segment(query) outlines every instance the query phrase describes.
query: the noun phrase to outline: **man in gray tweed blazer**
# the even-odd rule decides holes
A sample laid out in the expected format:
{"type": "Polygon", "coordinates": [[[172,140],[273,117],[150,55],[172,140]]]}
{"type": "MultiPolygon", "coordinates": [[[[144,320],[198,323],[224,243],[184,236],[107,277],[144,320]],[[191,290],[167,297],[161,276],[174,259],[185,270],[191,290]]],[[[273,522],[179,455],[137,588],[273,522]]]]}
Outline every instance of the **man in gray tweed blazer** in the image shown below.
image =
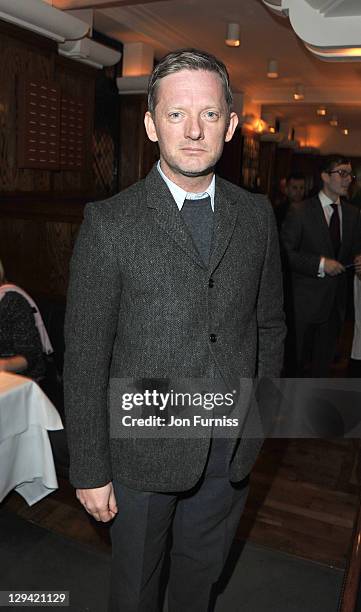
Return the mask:
{"type": "MultiPolygon", "coordinates": [[[[231,109],[232,101],[227,70],[214,56],[195,50],[182,50],[168,54],[155,68],[150,80],[145,127],[149,138],[159,144],[160,161],[146,178],[108,200],[87,206],[72,260],[66,324],[65,399],[71,463],[70,478],[81,504],[95,519],[106,522],[112,519],[112,570],[110,608],[111,612],[159,611],[159,583],[167,538],[172,527],[171,563],[168,599],[168,612],[207,612],[212,587],[221,573],[245,503],[248,488],[247,477],[259,452],[260,441],[239,435],[243,423],[238,423],[237,436],[217,435],[215,422],[201,431],[170,436],[158,432],[171,429],[169,419],[148,428],[147,435],[126,435],[114,427],[112,381],[129,381],[137,391],[170,390],[170,380],[209,381],[213,389],[234,393],[238,379],[280,375],[285,330],[277,233],[271,207],[264,196],[251,194],[215,176],[214,166],[221,155],[224,141],[230,141],[239,120],[231,109]]],[[[162,420],[162,414],[155,399],[150,414],[162,420]]]]}

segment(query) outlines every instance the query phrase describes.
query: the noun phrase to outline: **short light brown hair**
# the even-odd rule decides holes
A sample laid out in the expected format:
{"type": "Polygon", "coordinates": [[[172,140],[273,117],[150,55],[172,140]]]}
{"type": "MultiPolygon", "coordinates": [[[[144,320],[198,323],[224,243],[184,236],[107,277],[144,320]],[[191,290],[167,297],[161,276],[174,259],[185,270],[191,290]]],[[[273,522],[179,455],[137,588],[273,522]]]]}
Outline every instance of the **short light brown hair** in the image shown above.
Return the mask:
{"type": "Polygon", "coordinates": [[[215,73],[219,76],[223,87],[225,101],[230,113],[232,107],[233,99],[229,81],[229,75],[226,66],[218,59],[214,55],[195,49],[192,48],[188,49],[183,49],[172,52],[163,57],[155,67],[150,78],[148,88],[148,110],[153,114],[157,103],[157,93],[160,80],[169,75],[184,70],[203,70],[215,73]]]}

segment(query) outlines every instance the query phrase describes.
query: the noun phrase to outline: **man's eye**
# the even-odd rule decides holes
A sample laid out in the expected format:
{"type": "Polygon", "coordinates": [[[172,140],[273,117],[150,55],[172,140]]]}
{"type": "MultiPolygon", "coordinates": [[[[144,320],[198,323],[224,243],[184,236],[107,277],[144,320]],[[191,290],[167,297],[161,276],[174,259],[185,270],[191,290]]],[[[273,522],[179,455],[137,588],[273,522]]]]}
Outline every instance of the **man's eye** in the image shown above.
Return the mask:
{"type": "Polygon", "coordinates": [[[218,119],[219,115],[217,112],[213,111],[207,111],[205,114],[205,116],[207,119],[214,120],[218,119]]]}
{"type": "Polygon", "coordinates": [[[179,112],[171,112],[173,113],[169,113],[169,117],[172,119],[180,119],[181,117],[181,113],[179,112]]]}

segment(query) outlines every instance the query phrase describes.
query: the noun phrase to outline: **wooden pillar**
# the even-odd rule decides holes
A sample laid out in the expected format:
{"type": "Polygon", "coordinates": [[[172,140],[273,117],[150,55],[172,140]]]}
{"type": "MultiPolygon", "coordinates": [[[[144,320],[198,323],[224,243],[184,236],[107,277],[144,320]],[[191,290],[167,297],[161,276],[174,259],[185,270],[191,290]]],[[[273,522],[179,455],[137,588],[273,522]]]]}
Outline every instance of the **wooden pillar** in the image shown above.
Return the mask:
{"type": "Polygon", "coordinates": [[[119,185],[120,189],[124,189],[139,180],[145,177],[159,156],[157,144],[149,141],[144,128],[144,115],[147,109],[147,99],[146,94],[140,94],[130,95],[121,95],[120,106],[120,134],[119,177],[119,185]]]}
{"type": "Polygon", "coordinates": [[[274,172],[275,161],[276,151],[276,146],[277,146],[275,142],[263,141],[261,140],[260,144],[259,165],[259,180],[260,182],[259,187],[261,192],[266,194],[271,197],[273,188],[274,172]]]}

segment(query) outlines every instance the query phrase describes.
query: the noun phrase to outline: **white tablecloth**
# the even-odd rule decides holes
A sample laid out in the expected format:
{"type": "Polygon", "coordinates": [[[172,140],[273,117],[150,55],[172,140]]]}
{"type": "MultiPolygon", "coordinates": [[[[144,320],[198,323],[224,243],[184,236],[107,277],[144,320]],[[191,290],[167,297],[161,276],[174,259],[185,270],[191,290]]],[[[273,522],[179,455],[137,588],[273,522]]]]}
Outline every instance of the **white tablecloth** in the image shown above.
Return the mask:
{"type": "Polygon", "coordinates": [[[50,401],[35,382],[27,378],[12,374],[0,372],[0,502],[13,488],[22,495],[30,506],[53,491],[58,487],[52,452],[47,430],[58,430],[63,428],[60,416],[50,401]]]}

